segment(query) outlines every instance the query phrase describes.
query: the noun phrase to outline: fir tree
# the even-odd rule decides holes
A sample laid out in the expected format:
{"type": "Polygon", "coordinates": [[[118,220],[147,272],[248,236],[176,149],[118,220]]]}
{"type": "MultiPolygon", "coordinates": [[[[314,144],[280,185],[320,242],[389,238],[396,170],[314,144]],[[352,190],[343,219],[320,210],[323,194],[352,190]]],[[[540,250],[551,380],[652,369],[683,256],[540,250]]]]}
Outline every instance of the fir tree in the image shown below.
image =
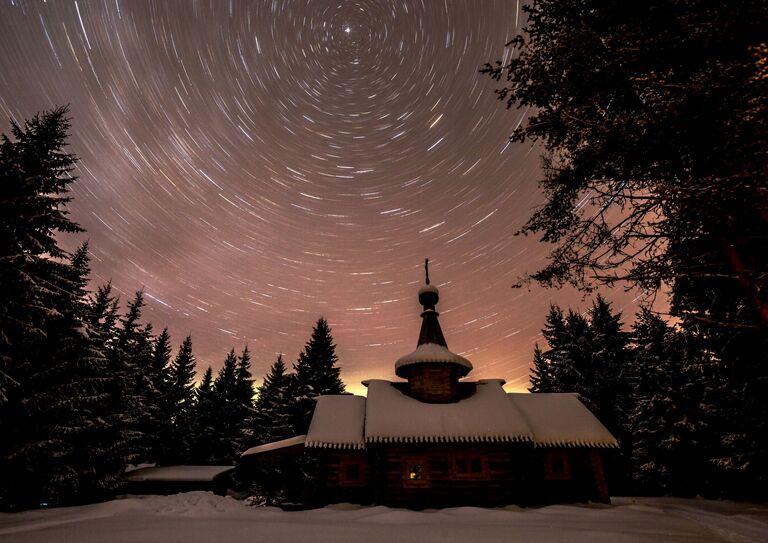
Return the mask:
{"type": "Polygon", "coordinates": [[[631,392],[625,385],[625,381],[622,377],[628,358],[628,334],[622,330],[621,314],[613,312],[610,304],[599,294],[589,311],[589,326],[592,355],[588,371],[584,372],[585,392],[592,402],[595,413],[607,427],[621,442],[623,423],[626,413],[622,402],[631,392]]]}
{"type": "Polygon", "coordinates": [[[57,243],[57,236],[62,233],[80,231],[79,226],[67,218],[68,190],[75,178],[71,174],[77,159],[64,151],[69,124],[64,107],[18,125],[12,124],[12,139],[3,135],[0,144],[0,298],[0,474],[0,507],[32,505],[42,502],[67,502],[79,499],[102,484],[110,476],[102,472],[92,473],[87,454],[97,452],[80,447],[88,430],[100,431],[101,423],[94,414],[94,407],[104,398],[99,375],[104,356],[86,326],[85,286],[88,273],[87,245],[82,245],[69,262],[57,243]]]}
{"type": "Polygon", "coordinates": [[[304,349],[300,354],[297,362],[294,366],[295,376],[293,380],[294,412],[292,423],[294,433],[297,435],[306,433],[308,429],[314,407],[315,401],[318,396],[328,394],[341,394],[345,392],[345,387],[340,378],[340,369],[336,365],[338,358],[335,352],[335,346],[328,323],[324,318],[320,318],[313,329],[312,334],[304,349]]]}
{"type": "Polygon", "coordinates": [[[531,374],[530,379],[531,386],[528,390],[533,393],[542,392],[551,392],[554,386],[551,365],[549,361],[544,355],[537,342],[534,348],[533,363],[534,367],[530,369],[531,374]]]}
{"type": "Polygon", "coordinates": [[[218,439],[218,419],[214,397],[212,368],[208,366],[201,381],[195,391],[195,401],[193,423],[193,445],[190,458],[194,464],[214,464],[216,459],[216,443],[218,439]]]}
{"type": "Polygon", "coordinates": [[[675,330],[645,307],[637,316],[633,329],[634,346],[626,374],[628,383],[633,391],[631,407],[626,418],[631,447],[624,447],[629,453],[631,473],[636,485],[636,492],[656,494],[692,495],[704,490],[706,486],[702,482],[712,470],[707,467],[706,448],[701,440],[705,432],[700,409],[702,400],[696,358],[704,355],[687,342],[685,335],[675,330]]]}
{"type": "Polygon", "coordinates": [[[238,430],[236,440],[237,448],[236,452],[241,453],[248,448],[248,444],[252,442],[251,428],[249,422],[252,418],[254,413],[254,390],[250,362],[250,352],[246,345],[238,359],[236,378],[236,386],[235,395],[238,430]]]}
{"type": "Polygon", "coordinates": [[[576,392],[591,411],[602,420],[611,431],[618,435],[622,428],[621,398],[628,393],[621,376],[628,356],[627,348],[628,338],[626,333],[622,331],[621,315],[613,313],[610,304],[599,295],[588,312],[589,319],[570,309],[566,316],[556,304],[551,307],[542,333],[551,348],[543,352],[536,346],[531,392],[576,392]]]}
{"type": "Polygon", "coordinates": [[[126,423],[125,413],[126,409],[124,388],[125,374],[122,364],[122,360],[117,354],[117,350],[119,330],[117,325],[119,317],[117,297],[113,296],[111,282],[97,288],[97,292],[89,298],[87,321],[97,343],[102,347],[106,360],[106,367],[103,375],[106,392],[105,400],[100,407],[98,415],[106,424],[105,431],[92,439],[94,446],[106,452],[98,462],[94,460],[94,469],[98,472],[116,474],[113,482],[115,487],[119,482],[117,475],[121,474],[126,466],[126,451],[130,450],[133,434],[126,423]]]}
{"type": "Polygon", "coordinates": [[[250,426],[253,437],[253,444],[262,444],[288,438],[294,435],[291,423],[292,405],[292,399],[289,394],[291,376],[286,373],[286,367],[280,354],[277,359],[270,368],[261,385],[257,390],[257,398],[255,404],[253,417],[250,422],[250,426]]]}
{"type": "Polygon", "coordinates": [[[69,186],[78,179],[72,175],[77,158],[64,150],[70,126],[66,108],[60,108],[34,117],[22,125],[12,124],[12,139],[4,134],[0,138],[0,270],[3,284],[0,294],[0,402],[8,399],[8,388],[23,386],[24,377],[20,373],[28,362],[26,354],[33,354],[34,345],[45,339],[47,318],[55,314],[55,306],[62,288],[57,279],[67,275],[66,253],[57,245],[56,234],[82,231],[80,227],[68,218],[69,186]]]}
{"type": "Polygon", "coordinates": [[[239,446],[240,430],[244,425],[244,421],[239,418],[238,407],[238,359],[233,348],[228,354],[221,369],[218,373],[213,385],[213,391],[214,411],[217,417],[216,428],[216,440],[214,444],[214,461],[219,462],[233,461],[239,446]]]}
{"type": "Polygon", "coordinates": [[[177,354],[170,367],[167,396],[167,406],[171,417],[173,441],[169,458],[165,459],[165,463],[186,463],[191,453],[192,431],[193,412],[195,400],[194,388],[195,360],[192,350],[192,341],[191,336],[187,336],[182,343],[177,354]]]}
{"type": "Polygon", "coordinates": [[[128,446],[124,452],[127,463],[133,463],[155,461],[151,451],[156,450],[161,408],[160,392],[155,388],[152,375],[153,355],[151,325],[144,325],[140,323],[144,301],[142,292],[138,291],[128,305],[126,315],[119,319],[120,325],[116,348],[114,352],[123,380],[121,391],[124,405],[123,420],[128,432],[128,446]]]}
{"type": "Polygon", "coordinates": [[[173,429],[171,413],[171,408],[169,404],[170,372],[170,366],[172,350],[170,337],[166,327],[154,341],[150,378],[153,388],[156,393],[159,410],[157,419],[156,436],[150,456],[154,462],[161,462],[171,456],[173,445],[173,429]]]}

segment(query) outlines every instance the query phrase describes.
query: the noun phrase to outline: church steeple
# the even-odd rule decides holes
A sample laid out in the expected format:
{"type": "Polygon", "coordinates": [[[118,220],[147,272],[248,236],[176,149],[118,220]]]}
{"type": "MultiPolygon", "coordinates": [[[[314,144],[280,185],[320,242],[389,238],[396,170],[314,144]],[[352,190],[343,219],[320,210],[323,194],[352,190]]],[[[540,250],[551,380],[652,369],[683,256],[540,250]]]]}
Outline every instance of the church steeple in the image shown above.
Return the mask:
{"type": "Polygon", "coordinates": [[[428,264],[429,265],[428,257],[425,261],[425,266],[426,284],[418,291],[418,299],[423,308],[421,315],[422,319],[422,323],[418,340],[417,346],[429,343],[440,345],[447,348],[447,344],[440,326],[438,319],[439,314],[436,310],[436,306],[439,300],[439,292],[437,288],[430,285],[428,264]]]}
{"type": "Polygon", "coordinates": [[[423,308],[421,314],[422,322],[416,350],[398,359],[395,365],[395,372],[400,377],[408,379],[410,393],[414,398],[428,402],[452,402],[458,397],[458,379],[467,375],[472,368],[472,364],[466,359],[448,350],[446,342],[438,320],[439,314],[436,309],[439,298],[438,289],[430,284],[429,278],[428,259],[425,259],[426,284],[418,291],[418,299],[423,308]]]}

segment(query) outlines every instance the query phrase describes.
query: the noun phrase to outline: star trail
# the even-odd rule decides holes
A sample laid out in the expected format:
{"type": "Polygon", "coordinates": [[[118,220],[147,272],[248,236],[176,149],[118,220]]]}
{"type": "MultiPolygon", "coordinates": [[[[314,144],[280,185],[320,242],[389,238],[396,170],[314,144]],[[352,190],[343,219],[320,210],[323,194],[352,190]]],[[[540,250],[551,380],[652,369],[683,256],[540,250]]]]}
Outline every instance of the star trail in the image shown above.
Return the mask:
{"type": "MultiPolygon", "coordinates": [[[[35,2],[3,0],[0,6],[0,109],[5,133],[9,123],[68,102],[73,120],[71,148],[80,158],[70,215],[86,229],[90,242],[94,285],[111,280],[124,300],[143,287],[148,305],[145,316],[158,330],[167,325],[176,345],[191,332],[200,371],[210,363],[217,370],[231,346],[239,350],[247,343],[254,355],[254,375],[260,378],[279,352],[294,361],[320,315],[327,317],[337,343],[343,378],[354,391],[362,378],[392,378],[394,360],[415,348],[420,320],[416,292],[423,279],[423,259],[429,256],[432,280],[441,290],[441,321],[450,348],[474,362],[473,378],[504,377],[512,390],[525,387],[533,349],[550,302],[588,306],[576,293],[509,288],[521,274],[542,263],[548,248],[533,239],[512,236],[542,199],[537,189],[540,149],[507,142],[512,129],[525,119],[526,111],[505,110],[493,94],[494,82],[477,71],[485,61],[510,58],[504,44],[516,34],[522,18],[514,1],[459,1],[159,1],[93,0],[35,2]]],[[[617,306],[633,314],[630,293],[608,293],[617,306]]],[[[70,250],[84,237],[74,236],[61,241],[70,250]]]]}

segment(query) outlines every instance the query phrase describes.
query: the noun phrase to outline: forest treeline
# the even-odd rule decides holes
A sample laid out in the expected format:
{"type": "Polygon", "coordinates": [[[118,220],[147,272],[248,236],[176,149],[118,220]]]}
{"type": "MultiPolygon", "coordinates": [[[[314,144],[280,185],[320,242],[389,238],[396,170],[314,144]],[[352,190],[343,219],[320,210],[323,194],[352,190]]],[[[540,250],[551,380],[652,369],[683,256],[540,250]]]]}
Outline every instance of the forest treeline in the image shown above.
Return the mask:
{"type": "MultiPolygon", "coordinates": [[[[628,494],[724,497],[761,500],[765,495],[763,480],[766,462],[764,406],[758,407],[749,402],[743,390],[753,381],[760,387],[767,377],[768,371],[753,375],[741,375],[741,368],[720,358],[709,348],[707,339],[679,326],[672,325],[648,308],[641,308],[629,330],[625,330],[621,317],[601,295],[584,314],[571,310],[565,312],[556,304],[550,308],[542,334],[546,342],[545,348],[535,345],[530,392],[575,392],[620,442],[620,453],[611,463],[612,493],[628,494]]],[[[736,344],[740,338],[735,335],[731,340],[736,344]]]]}
{"type": "Polygon", "coordinates": [[[156,335],[151,324],[142,322],[143,296],[141,290],[128,300],[124,313],[110,283],[89,294],[89,250],[85,242],[70,256],[58,244],[57,235],[82,231],[68,216],[69,186],[77,180],[72,174],[77,158],[65,149],[70,124],[64,107],[36,116],[22,125],[13,124],[11,137],[3,135],[0,144],[0,458],[0,510],[82,502],[107,497],[119,487],[125,468],[131,464],[230,464],[250,446],[307,432],[316,394],[343,393],[333,339],[326,321],[319,318],[291,373],[279,356],[258,391],[254,390],[248,347],[238,355],[231,349],[216,376],[209,366],[196,386],[192,337],[185,338],[175,353],[167,329],[156,335]]]}
{"type": "Polygon", "coordinates": [[[766,498],[768,485],[768,146],[768,4],[764,1],[652,0],[629,2],[597,0],[533,0],[520,4],[520,27],[507,43],[503,58],[480,69],[498,82],[497,97],[516,114],[510,118],[511,141],[536,143],[543,156],[538,185],[544,199],[518,231],[549,245],[547,262],[521,279],[548,287],[571,285],[586,291],[620,285],[665,301],[672,329],[642,312],[628,339],[617,333],[604,353],[601,341],[589,335],[602,333],[594,315],[589,326],[576,314],[551,314],[546,334],[551,347],[538,355],[541,386],[590,392],[587,397],[617,435],[624,435],[625,457],[636,456],[630,469],[661,491],[766,498]]]}

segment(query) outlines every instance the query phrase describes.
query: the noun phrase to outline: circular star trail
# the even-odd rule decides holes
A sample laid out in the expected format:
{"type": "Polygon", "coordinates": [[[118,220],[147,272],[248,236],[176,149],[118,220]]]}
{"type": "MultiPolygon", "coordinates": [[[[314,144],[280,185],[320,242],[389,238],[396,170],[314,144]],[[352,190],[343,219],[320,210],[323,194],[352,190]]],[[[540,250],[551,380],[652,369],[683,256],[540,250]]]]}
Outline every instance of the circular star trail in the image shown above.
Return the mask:
{"type": "MultiPolygon", "coordinates": [[[[539,149],[508,143],[508,135],[527,113],[504,109],[493,95],[494,82],[477,72],[482,63],[511,55],[504,47],[522,22],[514,1],[276,1],[144,2],[119,0],[34,2],[6,0],[0,5],[0,110],[6,122],[69,102],[73,119],[72,150],[81,158],[71,211],[91,240],[94,285],[111,280],[124,300],[143,287],[148,305],[145,315],[157,328],[168,326],[176,344],[191,332],[199,366],[220,366],[228,349],[248,345],[254,354],[254,374],[260,378],[279,352],[294,360],[319,316],[326,316],[334,332],[344,379],[354,391],[360,378],[392,378],[394,359],[414,349],[419,325],[418,287],[423,281],[423,258],[430,257],[432,281],[441,288],[441,321],[450,348],[473,360],[473,377],[505,377],[513,388],[525,387],[532,349],[550,302],[585,304],[577,295],[509,287],[521,274],[541,264],[548,248],[531,239],[512,236],[541,199],[536,187],[539,149]]],[[[71,250],[83,237],[61,240],[71,250]]],[[[631,298],[614,294],[619,307],[631,298]]]]}

